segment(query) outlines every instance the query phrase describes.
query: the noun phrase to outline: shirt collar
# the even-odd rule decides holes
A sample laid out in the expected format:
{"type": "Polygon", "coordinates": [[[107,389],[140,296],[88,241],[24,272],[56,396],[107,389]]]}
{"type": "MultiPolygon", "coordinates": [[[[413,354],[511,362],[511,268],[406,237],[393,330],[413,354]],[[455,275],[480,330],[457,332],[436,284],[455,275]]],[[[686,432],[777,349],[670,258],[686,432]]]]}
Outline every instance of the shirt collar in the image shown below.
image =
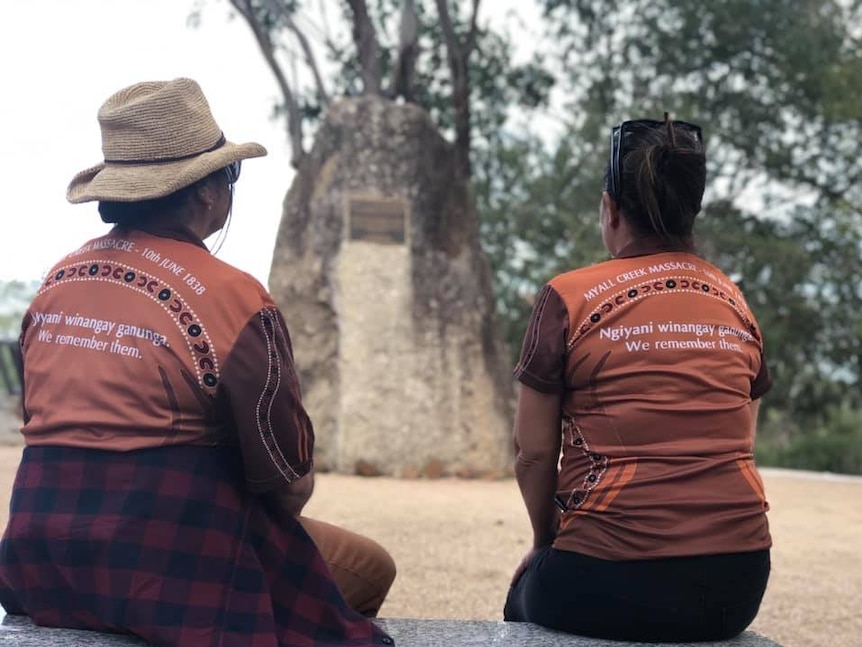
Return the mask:
{"type": "MultiPolygon", "coordinates": [[[[186,226],[179,224],[159,224],[155,225],[138,226],[132,231],[138,231],[153,236],[167,238],[179,241],[193,244],[209,252],[209,250],[201,239],[186,226]]],[[[127,233],[126,229],[116,226],[111,233],[127,233]]]]}

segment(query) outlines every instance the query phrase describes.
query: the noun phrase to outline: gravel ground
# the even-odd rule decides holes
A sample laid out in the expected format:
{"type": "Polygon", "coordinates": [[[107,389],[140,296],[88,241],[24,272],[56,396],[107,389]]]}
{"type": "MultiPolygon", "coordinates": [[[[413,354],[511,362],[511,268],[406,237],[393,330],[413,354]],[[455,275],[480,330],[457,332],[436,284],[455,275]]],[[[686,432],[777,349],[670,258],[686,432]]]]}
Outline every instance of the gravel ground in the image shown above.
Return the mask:
{"type": "MultiPolygon", "coordinates": [[[[380,615],[399,617],[499,619],[510,575],[529,543],[529,525],[514,481],[402,480],[322,474],[317,477],[317,488],[305,514],[369,535],[390,549],[400,571],[380,615]]],[[[771,505],[770,522],[774,540],[772,577],[761,611],[752,628],[787,647],[860,647],[862,641],[862,479],[830,477],[777,470],[762,471],[771,505]]],[[[0,496],[7,502],[21,448],[0,446],[0,496]]],[[[5,526],[6,505],[0,507],[0,525],[5,526]]]]}

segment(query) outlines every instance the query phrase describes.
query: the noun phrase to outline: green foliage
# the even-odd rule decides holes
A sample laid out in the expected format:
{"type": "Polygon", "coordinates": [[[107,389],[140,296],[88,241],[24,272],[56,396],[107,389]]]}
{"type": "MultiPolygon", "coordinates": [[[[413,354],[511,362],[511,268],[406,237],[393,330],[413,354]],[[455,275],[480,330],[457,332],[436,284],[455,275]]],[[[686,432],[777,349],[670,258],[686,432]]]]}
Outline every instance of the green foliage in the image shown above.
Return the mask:
{"type": "Polygon", "coordinates": [[[17,342],[21,327],[21,321],[29,303],[38,288],[38,283],[34,282],[10,281],[0,281],[0,394],[10,391],[16,392],[20,389],[17,368],[13,361],[12,348],[17,342]]]}
{"type": "MultiPolygon", "coordinates": [[[[517,64],[513,62],[513,40],[508,34],[498,33],[479,23],[476,35],[476,47],[470,58],[469,77],[473,121],[472,125],[474,149],[485,149],[499,134],[514,107],[530,109],[546,106],[555,78],[547,69],[541,56],[537,55],[527,62],[517,64]]],[[[454,126],[452,107],[452,87],[445,38],[433,0],[415,0],[419,25],[419,43],[414,82],[415,101],[428,111],[443,132],[450,132],[454,126]]],[[[359,57],[349,29],[323,34],[319,29],[308,29],[306,34],[318,50],[322,48],[329,62],[338,71],[326,81],[331,84],[330,93],[334,98],[362,95],[363,87],[359,57]]],[[[380,48],[380,60],[384,89],[389,87],[399,48],[398,29],[402,0],[370,0],[368,7],[380,48]]],[[[252,0],[251,6],[259,22],[270,34],[274,43],[283,43],[279,36],[289,31],[284,15],[272,12],[273,3],[263,0],[252,0]]],[[[303,118],[312,125],[323,115],[324,108],[314,86],[307,81],[295,89],[303,118]]],[[[450,11],[456,33],[463,41],[470,29],[468,12],[472,10],[472,2],[450,2],[450,11]]],[[[296,2],[281,3],[287,10],[287,15],[296,20],[313,4],[296,2]]],[[[352,14],[347,2],[339,2],[342,26],[352,25],[352,14]]],[[[199,26],[204,0],[199,0],[189,22],[199,26]]],[[[285,105],[274,106],[274,117],[286,115],[285,105]]]]}
{"type": "Polygon", "coordinates": [[[567,131],[551,152],[534,143],[503,143],[495,153],[493,174],[507,179],[484,178],[478,194],[484,241],[494,267],[503,323],[513,350],[519,348],[532,295],[552,275],[601,258],[597,216],[610,126],[626,118],[659,117],[665,111],[703,125],[707,141],[710,183],[698,229],[700,251],[740,282],[763,328],[775,385],[765,402],[814,423],[821,422],[829,405],[862,405],[858,384],[862,351],[862,161],[857,145],[862,139],[862,48],[851,26],[859,23],[861,3],[826,0],[718,0],[709,3],[684,0],[542,0],[553,57],[564,71],[556,82],[569,98],[567,131]]]}
{"type": "Polygon", "coordinates": [[[13,349],[11,345],[14,342],[5,342],[0,339],[0,397],[10,394],[20,393],[21,389],[21,384],[18,375],[18,370],[12,355],[13,349]]]}
{"type": "Polygon", "coordinates": [[[828,409],[822,422],[810,428],[803,428],[788,421],[787,416],[773,415],[771,420],[763,426],[758,438],[757,459],[760,464],[839,473],[862,474],[862,410],[841,407],[828,409]]]}
{"type": "MultiPolygon", "coordinates": [[[[857,149],[862,141],[862,0],[535,0],[544,13],[545,36],[539,57],[516,65],[512,35],[480,24],[470,68],[474,184],[483,245],[494,269],[501,325],[515,360],[536,291],[553,275],[606,258],[598,227],[598,205],[607,155],[609,127],[625,118],[658,117],[665,111],[703,125],[708,149],[709,187],[697,228],[701,252],[740,283],[761,324],[775,387],[765,399],[764,449],[770,460],[821,469],[858,469],[859,435],[833,430],[859,426],[862,397],[862,159],[857,149]],[[547,107],[552,90],[565,98],[563,127],[552,142],[524,118],[514,128],[511,114],[547,107]]],[[[446,48],[433,1],[417,0],[421,45],[414,84],[418,103],[428,110],[443,132],[452,132],[451,89],[446,48]]],[[[374,0],[368,3],[380,43],[384,86],[388,85],[397,53],[400,0],[374,0]]],[[[354,43],[343,33],[343,41],[325,40],[326,50],[335,69],[333,97],[360,93],[362,84],[354,43]]],[[[450,0],[453,20],[460,36],[467,34],[471,2],[450,0]]],[[[310,86],[299,91],[303,115],[312,122],[320,113],[319,98],[310,86]]],[[[274,33],[286,27],[274,18],[265,23],[274,33]]],[[[344,25],[350,25],[348,4],[342,2],[344,25]]],[[[307,7],[297,2],[291,8],[298,13],[307,7]]]]}
{"type": "Polygon", "coordinates": [[[862,371],[862,287],[856,277],[862,276],[862,256],[859,245],[862,220],[858,215],[835,211],[825,214],[816,208],[795,209],[791,217],[783,221],[761,219],[729,208],[719,217],[708,218],[702,223],[703,249],[720,265],[736,273],[740,284],[757,315],[764,335],[769,365],[775,379],[775,386],[766,401],[808,419],[819,419],[828,406],[844,404],[862,407],[862,397],[857,382],[862,371]]]}
{"type": "Polygon", "coordinates": [[[543,283],[559,272],[593,263],[607,258],[598,227],[598,195],[593,178],[570,152],[577,147],[586,148],[570,136],[554,152],[548,151],[544,144],[535,138],[524,141],[499,141],[476,168],[476,193],[481,222],[481,240],[495,273],[499,318],[515,362],[532,306],[533,297],[543,283]]]}
{"type": "Polygon", "coordinates": [[[30,302],[38,289],[38,283],[19,281],[0,281],[0,340],[17,340],[20,333],[22,318],[30,302]]]}
{"type": "MultiPolygon", "coordinates": [[[[476,50],[471,54],[469,70],[473,140],[473,149],[479,157],[499,138],[513,108],[532,109],[546,106],[556,78],[548,70],[542,57],[537,55],[527,62],[516,64],[513,60],[513,38],[508,34],[495,31],[480,23],[476,35],[476,50]]],[[[427,110],[443,132],[451,132],[454,127],[454,116],[451,109],[452,89],[445,39],[433,0],[416,0],[416,7],[419,23],[419,48],[414,85],[417,103],[427,110]]],[[[398,21],[402,0],[379,0],[370,4],[381,49],[382,74],[387,86],[398,51],[398,21]]],[[[336,85],[336,95],[354,95],[360,93],[362,84],[354,44],[330,42],[328,49],[331,60],[341,71],[333,80],[336,85]]],[[[450,2],[454,27],[460,38],[464,39],[469,29],[468,20],[472,2],[450,2]]],[[[345,22],[349,24],[348,10],[345,5],[345,22]]]]}

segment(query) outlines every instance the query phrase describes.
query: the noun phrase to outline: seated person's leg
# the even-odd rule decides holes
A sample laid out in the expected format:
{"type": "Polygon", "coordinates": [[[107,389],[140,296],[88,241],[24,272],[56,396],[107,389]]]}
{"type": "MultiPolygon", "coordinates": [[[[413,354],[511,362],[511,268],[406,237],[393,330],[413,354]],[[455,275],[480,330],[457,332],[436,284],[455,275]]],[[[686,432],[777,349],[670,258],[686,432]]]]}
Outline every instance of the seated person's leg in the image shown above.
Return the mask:
{"type": "MultiPolygon", "coordinates": [[[[510,586],[504,608],[504,620],[511,622],[526,622],[530,621],[527,608],[528,602],[534,602],[533,598],[537,596],[542,597],[541,587],[537,587],[533,581],[537,574],[537,570],[547,557],[548,553],[553,549],[549,546],[539,550],[527,567],[510,586]]],[[[539,606],[553,604],[553,600],[549,601],[541,601],[539,606]]]]}
{"type": "Polygon", "coordinates": [[[299,521],[315,543],[331,571],[336,584],[350,607],[368,617],[375,617],[387,594],[395,578],[396,568],[393,559],[381,545],[371,539],[330,524],[305,517],[298,517],[299,521]]]}
{"type": "Polygon", "coordinates": [[[567,551],[547,549],[538,555],[510,590],[504,613],[506,621],[528,621],[560,631],[605,639],[651,642],[686,642],[727,640],[744,631],[756,614],[768,580],[769,570],[769,551],[723,555],[684,557],[634,561],[607,561],[567,551]]]}

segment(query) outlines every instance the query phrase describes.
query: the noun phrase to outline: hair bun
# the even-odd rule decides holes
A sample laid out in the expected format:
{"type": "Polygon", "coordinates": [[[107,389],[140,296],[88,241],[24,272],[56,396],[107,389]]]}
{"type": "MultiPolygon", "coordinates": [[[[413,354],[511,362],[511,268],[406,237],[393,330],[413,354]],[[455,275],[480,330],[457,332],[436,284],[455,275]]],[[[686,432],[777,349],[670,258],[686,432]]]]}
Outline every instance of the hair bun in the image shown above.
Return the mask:
{"type": "Polygon", "coordinates": [[[636,230],[647,235],[658,235],[666,238],[685,239],[691,235],[694,218],[700,210],[706,175],[705,152],[696,139],[682,129],[669,133],[659,128],[638,133],[622,162],[622,194],[620,202],[623,211],[634,225],[636,230]]]}
{"type": "Polygon", "coordinates": [[[662,172],[668,163],[673,160],[676,149],[668,142],[662,142],[660,143],[655,143],[645,148],[644,153],[644,162],[654,183],[660,179],[656,175],[662,172]]]}

